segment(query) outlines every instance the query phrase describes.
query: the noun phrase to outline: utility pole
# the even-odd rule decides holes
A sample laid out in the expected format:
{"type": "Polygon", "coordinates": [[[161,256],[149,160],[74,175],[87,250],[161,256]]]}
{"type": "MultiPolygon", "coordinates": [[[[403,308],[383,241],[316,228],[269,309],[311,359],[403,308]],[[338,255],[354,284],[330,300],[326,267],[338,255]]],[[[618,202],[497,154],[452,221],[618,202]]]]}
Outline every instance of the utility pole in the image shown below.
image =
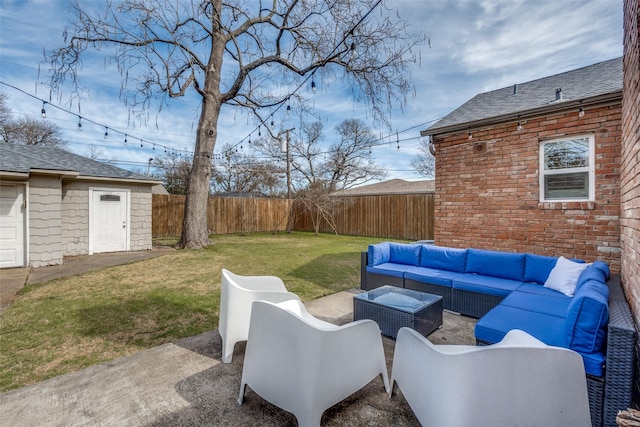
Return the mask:
{"type": "Polygon", "coordinates": [[[285,152],[286,164],[287,193],[287,199],[291,199],[291,180],[290,159],[290,155],[289,132],[296,129],[294,128],[287,129],[279,132],[278,134],[278,138],[280,141],[280,148],[281,152],[285,152]],[[280,138],[280,136],[284,133],[285,134],[284,147],[280,138]]]}

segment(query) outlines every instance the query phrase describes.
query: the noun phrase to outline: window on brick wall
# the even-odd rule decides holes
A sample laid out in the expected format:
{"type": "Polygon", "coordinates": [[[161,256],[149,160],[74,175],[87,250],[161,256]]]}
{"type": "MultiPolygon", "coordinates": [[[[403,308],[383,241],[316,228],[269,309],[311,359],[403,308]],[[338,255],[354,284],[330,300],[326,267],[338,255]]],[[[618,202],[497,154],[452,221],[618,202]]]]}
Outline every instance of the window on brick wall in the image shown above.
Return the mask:
{"type": "Polygon", "coordinates": [[[595,197],[594,190],[594,158],[594,135],[584,135],[574,137],[542,141],[540,145],[540,201],[593,201],[595,197]]]}

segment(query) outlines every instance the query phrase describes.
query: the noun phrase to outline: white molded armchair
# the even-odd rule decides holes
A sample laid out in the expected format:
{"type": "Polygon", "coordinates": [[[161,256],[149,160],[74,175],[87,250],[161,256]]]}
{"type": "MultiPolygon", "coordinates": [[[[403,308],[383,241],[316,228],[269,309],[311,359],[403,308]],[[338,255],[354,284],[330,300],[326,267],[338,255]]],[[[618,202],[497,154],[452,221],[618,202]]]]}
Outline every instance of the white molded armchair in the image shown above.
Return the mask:
{"type": "Polygon", "coordinates": [[[396,383],[420,422],[423,426],[538,426],[542,427],[565,426],[591,426],[586,379],[582,357],[572,350],[549,346],[520,330],[512,330],[498,343],[488,346],[434,345],[425,338],[409,328],[403,328],[398,332],[393,363],[390,395],[396,383]]]}
{"type": "Polygon", "coordinates": [[[288,300],[299,300],[298,296],[288,291],[280,278],[273,276],[241,276],[233,273],[226,269],[221,269],[221,291],[219,321],[219,332],[222,339],[222,363],[231,363],[235,344],[240,341],[247,341],[252,303],[257,300],[265,300],[277,303],[288,300]]]}
{"type": "Polygon", "coordinates": [[[253,304],[250,329],[245,356],[238,403],[243,403],[246,385],[264,399],[281,408],[294,414],[300,427],[319,426],[324,411],[365,386],[378,376],[382,374],[385,390],[389,392],[389,386],[382,340],[378,325],[371,320],[362,320],[339,326],[319,320],[308,313],[300,301],[292,300],[280,304],[258,301],[253,304]]]}

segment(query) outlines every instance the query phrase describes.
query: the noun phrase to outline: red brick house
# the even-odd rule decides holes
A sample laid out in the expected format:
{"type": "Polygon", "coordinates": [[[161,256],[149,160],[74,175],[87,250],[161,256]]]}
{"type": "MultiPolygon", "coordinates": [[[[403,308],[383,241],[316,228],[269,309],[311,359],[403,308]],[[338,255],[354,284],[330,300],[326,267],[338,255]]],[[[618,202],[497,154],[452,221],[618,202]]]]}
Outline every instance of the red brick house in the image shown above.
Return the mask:
{"type": "Polygon", "coordinates": [[[623,76],[622,57],[575,70],[479,94],[421,133],[422,137],[430,137],[436,154],[435,239],[437,244],[459,247],[470,247],[580,258],[591,261],[597,259],[607,262],[615,273],[620,271],[620,167],[622,88],[623,76]]]}

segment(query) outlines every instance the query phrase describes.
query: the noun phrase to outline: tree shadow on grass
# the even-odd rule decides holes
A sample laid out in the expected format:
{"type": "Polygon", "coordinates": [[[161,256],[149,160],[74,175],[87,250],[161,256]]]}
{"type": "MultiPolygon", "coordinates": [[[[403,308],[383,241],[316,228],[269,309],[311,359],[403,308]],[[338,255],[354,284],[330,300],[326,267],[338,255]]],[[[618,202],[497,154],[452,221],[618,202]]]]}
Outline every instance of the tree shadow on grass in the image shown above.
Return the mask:
{"type": "Polygon", "coordinates": [[[193,336],[213,328],[213,304],[202,304],[202,297],[176,298],[170,295],[150,295],[146,297],[84,308],[77,311],[78,323],[78,334],[89,337],[97,337],[124,345],[157,345],[174,340],[180,337],[193,336]]]}
{"type": "Polygon", "coordinates": [[[332,254],[324,254],[301,266],[291,272],[291,276],[312,283],[316,286],[334,292],[349,288],[359,288],[360,284],[360,252],[343,252],[332,254]]]}

